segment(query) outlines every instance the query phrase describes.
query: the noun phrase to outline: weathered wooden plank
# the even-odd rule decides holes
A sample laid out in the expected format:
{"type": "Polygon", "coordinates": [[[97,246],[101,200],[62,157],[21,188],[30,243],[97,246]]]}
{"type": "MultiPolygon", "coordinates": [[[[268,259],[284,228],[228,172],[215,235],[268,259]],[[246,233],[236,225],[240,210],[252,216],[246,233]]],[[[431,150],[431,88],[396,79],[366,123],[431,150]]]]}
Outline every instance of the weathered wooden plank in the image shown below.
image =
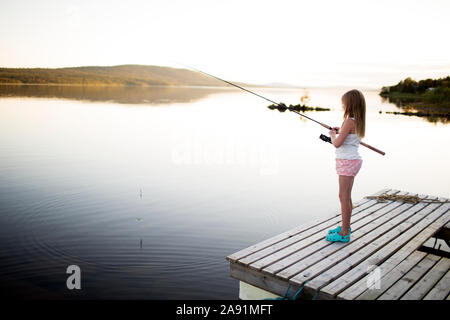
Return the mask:
{"type": "Polygon", "coordinates": [[[448,295],[449,295],[450,291],[450,270],[446,272],[446,274],[442,278],[431,290],[423,299],[424,300],[445,300],[448,295]]]}
{"type": "MultiPolygon", "coordinates": [[[[386,224],[385,229],[390,225],[395,230],[386,230],[386,235],[379,231],[377,232],[379,236],[376,234],[375,240],[360,251],[356,252],[348,261],[351,267],[351,270],[346,271],[342,276],[334,280],[323,288],[322,290],[328,294],[335,295],[344,290],[365,275],[368,269],[379,263],[387,258],[374,253],[377,251],[382,249],[384,245],[390,246],[393,242],[397,248],[401,245],[398,240],[402,238],[400,237],[396,239],[396,237],[400,236],[402,231],[408,230],[415,222],[424,217],[424,213],[430,212],[441,205],[439,204],[434,204],[428,208],[426,203],[422,203],[415,206],[415,211],[408,210],[407,214],[403,213],[390,221],[386,224]],[[365,257],[370,249],[372,251],[370,259],[363,259],[361,264],[355,264],[361,257],[365,257]],[[425,207],[427,208],[418,210],[416,209],[421,207],[425,207]],[[421,212],[420,210],[426,210],[421,212]]],[[[403,238],[405,242],[410,240],[403,238]]],[[[387,251],[384,248],[382,252],[387,251]]],[[[346,267],[344,265],[344,272],[346,267]]],[[[325,273],[331,272],[330,270],[325,273]]],[[[417,227],[412,227],[417,229],[417,227]]]]}
{"type": "MultiPolygon", "coordinates": [[[[235,263],[230,263],[230,275],[234,278],[252,285],[264,290],[268,291],[280,296],[284,296],[289,286],[288,282],[273,276],[264,276],[257,272],[248,268],[248,267],[235,263]]],[[[297,292],[301,286],[291,285],[289,291],[291,294],[297,292]]]]}
{"type": "Polygon", "coordinates": [[[384,293],[377,300],[397,300],[403,295],[427,272],[439,261],[440,257],[431,254],[427,254],[423,260],[422,260],[407,273],[384,293]]]}
{"type": "MultiPolygon", "coordinates": [[[[412,215],[417,211],[421,209],[423,205],[419,204],[416,205],[404,203],[389,212],[389,215],[383,215],[363,227],[357,232],[352,233],[352,239],[350,243],[330,243],[324,239],[322,241],[327,244],[327,247],[307,257],[288,268],[281,271],[277,275],[288,278],[293,278],[295,282],[304,279],[309,279],[317,276],[340,261],[353,254],[365,246],[379,236],[388,230],[392,229],[396,222],[397,224],[412,215]]],[[[392,206],[399,204],[393,203],[392,206]]]]}
{"type": "MultiPolygon", "coordinates": [[[[314,233],[309,235],[305,238],[290,245],[285,247],[276,245],[258,252],[258,256],[262,256],[264,257],[250,264],[250,267],[259,270],[264,268],[264,272],[275,273],[304,258],[314,252],[321,250],[325,247],[331,245],[331,243],[322,241],[324,238],[329,228],[333,228],[340,224],[341,217],[336,219],[335,224],[329,225],[325,227],[314,229],[314,233]],[[260,254],[264,251],[264,255],[260,254]],[[274,264],[274,263],[279,261],[281,262],[274,264]],[[294,252],[297,255],[293,256],[294,252]],[[287,259],[280,261],[285,258],[287,259]]],[[[385,214],[397,207],[402,203],[394,202],[388,203],[380,203],[367,208],[356,217],[352,223],[353,232],[358,229],[376,219],[376,218],[385,214]]],[[[252,255],[242,260],[245,262],[249,262],[248,258],[255,255],[252,255]]]]}
{"type": "Polygon", "coordinates": [[[439,281],[443,277],[445,273],[447,273],[450,267],[450,259],[443,257],[434,265],[432,269],[427,272],[406,294],[401,297],[401,300],[419,300],[423,298],[439,281]]]}
{"type": "MultiPolygon", "coordinates": [[[[281,279],[273,275],[264,275],[257,271],[251,269],[244,265],[237,263],[230,263],[230,273],[231,277],[272,293],[280,296],[284,296],[289,288],[289,292],[288,297],[292,298],[297,291],[302,287],[300,286],[289,284],[285,279],[281,279]]],[[[298,298],[307,300],[311,300],[316,294],[316,292],[304,286],[301,293],[298,298]]],[[[323,296],[319,294],[316,298],[319,300],[323,300],[327,299],[327,296],[323,296]]]]}
{"type": "MultiPolygon", "coordinates": [[[[379,271],[381,277],[379,283],[379,288],[376,288],[374,283],[373,285],[368,284],[368,277],[364,277],[365,281],[365,286],[368,290],[364,293],[367,294],[361,298],[364,300],[374,300],[382,294],[392,286],[396,282],[400,279],[408,272],[421,260],[426,256],[426,253],[421,251],[415,251],[410,255],[406,259],[402,261],[393,269],[388,273],[384,275],[382,265],[378,267],[379,271]]],[[[340,296],[341,298],[349,300],[355,299],[357,297],[355,294],[351,295],[350,293],[355,293],[351,290],[346,290],[340,296]]],[[[323,290],[329,290],[326,286],[323,290]]],[[[332,293],[329,294],[333,295],[332,293]]]]}
{"type": "MultiPolygon", "coordinates": [[[[443,212],[443,215],[434,222],[423,229],[420,233],[416,235],[404,246],[387,259],[386,261],[381,263],[380,268],[382,277],[387,274],[392,270],[408,256],[417,249],[440,229],[448,220],[449,207],[448,205],[444,205],[435,210],[443,212]]],[[[368,274],[358,281],[337,296],[340,298],[348,300],[357,299],[375,299],[380,295],[375,291],[367,289],[367,280],[368,274]]],[[[386,281],[382,279],[383,283],[386,281]]],[[[380,252],[383,253],[384,250],[380,252]]]]}
{"type": "MultiPolygon", "coordinates": [[[[317,218],[314,222],[305,224],[297,227],[293,229],[277,235],[249,247],[227,256],[227,261],[234,262],[247,256],[255,252],[266,248],[269,246],[289,238],[299,233],[307,230],[325,222],[336,217],[340,217],[340,212],[337,212],[327,217],[318,219],[317,218]]],[[[361,206],[371,206],[377,203],[375,200],[370,200],[364,197],[362,200],[356,203],[355,207],[359,208],[361,206]]],[[[386,192],[399,192],[398,190],[384,189],[375,193],[374,196],[382,194],[386,192]]]]}
{"type": "MultiPolygon", "coordinates": [[[[364,270],[358,270],[361,272],[354,281],[356,281],[365,274],[368,265],[373,265],[385,260],[425,227],[440,217],[443,213],[436,210],[436,206],[443,206],[440,204],[431,204],[420,210],[415,210],[412,214],[408,214],[408,219],[401,221],[392,221],[364,236],[368,241],[362,241],[365,246],[360,250],[352,254],[350,244],[340,251],[340,257],[327,258],[306,271],[314,274],[314,278],[309,281],[308,286],[316,291],[350,270],[350,269],[361,263],[364,270]],[[370,234],[375,234],[379,231],[386,228],[390,230],[381,237],[375,237],[374,242],[370,234]],[[342,257],[343,251],[348,257],[342,257]],[[396,241],[391,240],[396,239],[396,241]]],[[[296,284],[303,283],[304,279],[304,273],[301,273],[289,281],[296,284]]],[[[407,211],[414,210],[413,208],[421,207],[423,203],[419,203],[407,211]]],[[[402,217],[397,217],[392,220],[395,220],[402,217]]]]}
{"type": "Polygon", "coordinates": [[[444,214],[447,209],[436,210],[419,221],[418,216],[424,216],[426,211],[430,211],[430,207],[436,207],[436,204],[432,204],[427,207],[410,218],[389,232],[389,234],[377,239],[365,248],[363,249],[366,251],[373,249],[373,254],[363,259],[359,265],[354,263],[358,261],[359,257],[358,256],[362,251],[357,253],[350,258],[351,266],[351,270],[348,270],[346,274],[341,276],[339,280],[333,285],[333,294],[335,295],[345,289],[365,275],[368,267],[372,265],[378,265],[387,259],[397,251],[412,238],[414,237],[430,224],[444,214]]]}
{"type": "Polygon", "coordinates": [[[401,234],[407,230],[422,217],[425,212],[419,215],[423,210],[417,209],[420,204],[413,207],[416,211],[409,210],[393,219],[382,226],[363,236],[355,250],[350,251],[351,245],[342,250],[347,251],[345,255],[334,260],[338,263],[331,267],[326,267],[326,260],[320,263],[323,271],[319,274],[315,271],[317,275],[309,284],[313,288],[321,288],[331,282],[337,280],[332,286],[327,288],[328,292],[333,294],[348,287],[352,282],[357,280],[365,274],[369,266],[376,265],[385,256],[381,255],[373,255],[379,250],[392,242],[398,247],[404,244],[399,241],[401,234]],[[347,272],[347,278],[339,278],[344,276],[347,272]],[[357,278],[354,281],[355,273],[357,278]]]}

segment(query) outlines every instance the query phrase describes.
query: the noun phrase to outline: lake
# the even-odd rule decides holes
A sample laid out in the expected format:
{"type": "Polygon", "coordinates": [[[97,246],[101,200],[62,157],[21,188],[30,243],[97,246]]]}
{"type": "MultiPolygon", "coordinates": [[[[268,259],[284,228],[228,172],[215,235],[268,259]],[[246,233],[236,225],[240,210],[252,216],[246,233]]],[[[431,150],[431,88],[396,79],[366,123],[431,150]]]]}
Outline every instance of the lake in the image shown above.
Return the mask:
{"type": "MultiPolygon", "coordinates": [[[[0,86],[0,280],[3,295],[16,298],[85,299],[238,299],[238,281],[230,278],[227,255],[298,225],[339,211],[337,176],[335,172],[333,146],[318,139],[321,133],[328,134],[327,130],[290,112],[280,113],[266,108],[270,103],[247,93],[227,88],[139,88],[32,86],[0,86]],[[66,285],[68,265],[78,265],[81,270],[81,290],[68,290],[66,285]]],[[[362,146],[363,167],[355,180],[352,197],[355,202],[386,187],[418,193],[450,197],[450,128],[446,123],[430,122],[425,118],[386,114],[385,111],[400,111],[394,104],[382,100],[376,90],[363,90],[367,104],[366,142],[386,152],[384,157],[362,146]]],[[[340,97],[347,89],[310,88],[308,105],[332,108],[327,112],[307,112],[308,116],[333,126],[340,126],[342,119],[340,97]]],[[[273,100],[296,104],[304,93],[302,89],[253,88],[259,93],[273,100]]]]}

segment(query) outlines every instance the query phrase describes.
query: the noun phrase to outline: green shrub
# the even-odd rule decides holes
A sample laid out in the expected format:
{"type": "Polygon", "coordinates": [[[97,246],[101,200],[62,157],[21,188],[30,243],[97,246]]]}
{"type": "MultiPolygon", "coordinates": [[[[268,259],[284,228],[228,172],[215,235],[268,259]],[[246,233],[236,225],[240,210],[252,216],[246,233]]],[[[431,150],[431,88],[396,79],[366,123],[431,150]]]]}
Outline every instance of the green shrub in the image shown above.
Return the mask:
{"type": "Polygon", "coordinates": [[[450,88],[446,87],[439,87],[433,90],[430,90],[423,94],[423,97],[424,101],[431,103],[439,103],[450,102],[450,88]]]}

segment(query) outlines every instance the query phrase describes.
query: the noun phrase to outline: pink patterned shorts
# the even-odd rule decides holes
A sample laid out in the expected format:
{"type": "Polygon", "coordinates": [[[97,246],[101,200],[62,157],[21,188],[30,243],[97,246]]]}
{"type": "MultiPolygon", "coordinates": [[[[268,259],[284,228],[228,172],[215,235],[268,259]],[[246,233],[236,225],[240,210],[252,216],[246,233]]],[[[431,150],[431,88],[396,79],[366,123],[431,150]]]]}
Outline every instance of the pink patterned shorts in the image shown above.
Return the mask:
{"type": "Polygon", "coordinates": [[[360,159],[336,159],[336,170],[338,175],[349,176],[356,176],[360,169],[362,165],[362,160],[360,159]]]}

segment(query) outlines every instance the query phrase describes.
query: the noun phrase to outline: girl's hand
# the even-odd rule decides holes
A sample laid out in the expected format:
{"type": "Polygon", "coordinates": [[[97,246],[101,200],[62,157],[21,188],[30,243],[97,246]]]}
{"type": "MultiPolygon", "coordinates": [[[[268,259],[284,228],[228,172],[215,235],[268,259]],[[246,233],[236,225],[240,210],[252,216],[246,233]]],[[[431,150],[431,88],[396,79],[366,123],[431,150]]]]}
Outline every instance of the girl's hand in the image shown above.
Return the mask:
{"type": "Polygon", "coordinates": [[[336,132],[333,127],[333,130],[330,130],[329,133],[332,138],[333,138],[336,136],[336,132]]]}
{"type": "Polygon", "coordinates": [[[339,133],[340,128],[338,127],[333,127],[333,130],[337,133],[339,133]]]}

